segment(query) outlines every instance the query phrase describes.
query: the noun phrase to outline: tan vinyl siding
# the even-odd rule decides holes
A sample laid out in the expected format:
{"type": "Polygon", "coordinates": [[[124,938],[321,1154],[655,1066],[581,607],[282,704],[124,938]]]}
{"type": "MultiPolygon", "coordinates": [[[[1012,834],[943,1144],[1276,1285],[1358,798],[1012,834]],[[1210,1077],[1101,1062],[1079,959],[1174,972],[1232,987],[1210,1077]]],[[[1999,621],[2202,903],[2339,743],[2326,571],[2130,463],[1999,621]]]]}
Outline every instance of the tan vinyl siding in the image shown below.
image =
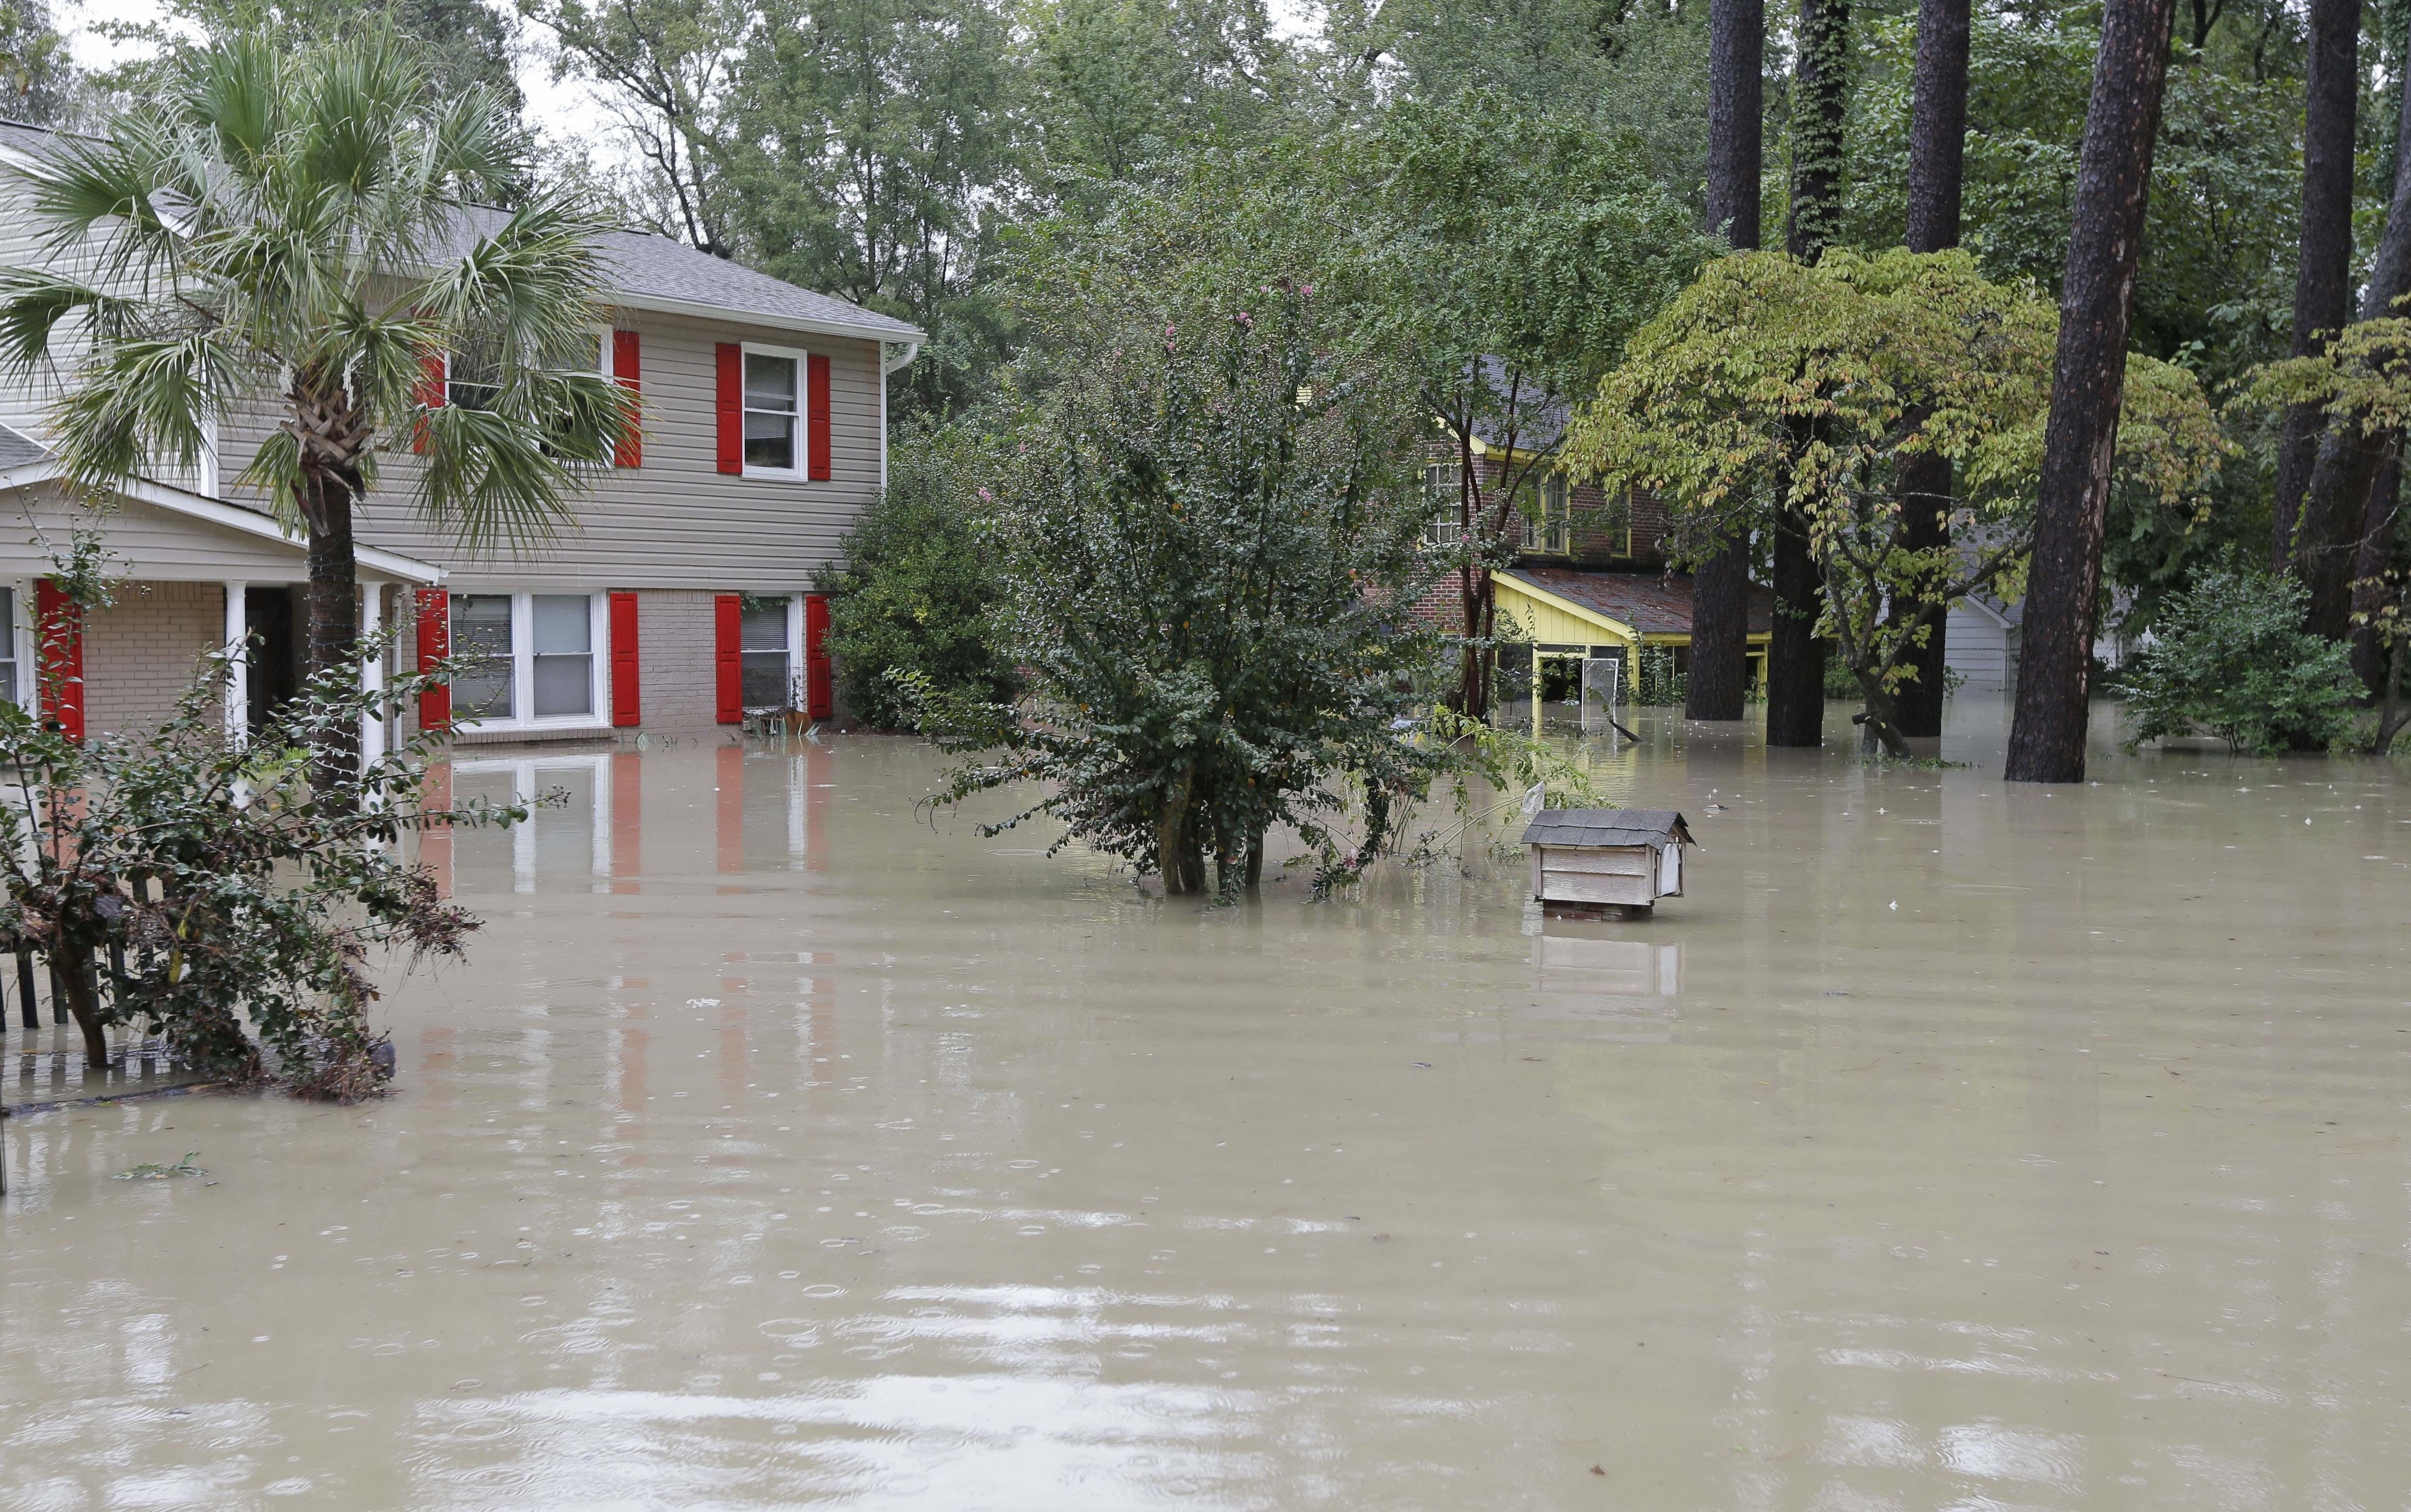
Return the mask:
{"type": "Polygon", "coordinates": [[[20,578],[47,575],[53,570],[51,556],[33,539],[37,533],[64,552],[78,526],[100,530],[112,559],[110,570],[139,579],[219,582],[231,577],[268,584],[306,580],[306,558],[299,544],[289,545],[133,500],[123,500],[104,514],[62,497],[54,485],[43,484],[0,498],[0,577],[20,578]]]}
{"type": "MultiPolygon", "coordinates": [[[[515,558],[506,552],[481,560],[463,553],[451,535],[418,521],[410,502],[419,463],[405,447],[383,458],[381,482],[357,527],[360,541],[448,566],[453,590],[651,589],[793,591],[807,588],[812,568],[838,556],[840,539],[878,491],[881,453],[881,351],[877,342],[816,337],[629,311],[616,324],[638,332],[647,427],[640,468],[599,470],[591,490],[571,501],[577,522],[561,535],[515,558]],[[725,340],[827,355],[831,359],[832,477],[822,482],[723,475],[718,472],[715,344],[725,340]]],[[[273,414],[266,406],[227,427],[221,447],[225,474],[231,480],[273,425],[273,414]]]]}

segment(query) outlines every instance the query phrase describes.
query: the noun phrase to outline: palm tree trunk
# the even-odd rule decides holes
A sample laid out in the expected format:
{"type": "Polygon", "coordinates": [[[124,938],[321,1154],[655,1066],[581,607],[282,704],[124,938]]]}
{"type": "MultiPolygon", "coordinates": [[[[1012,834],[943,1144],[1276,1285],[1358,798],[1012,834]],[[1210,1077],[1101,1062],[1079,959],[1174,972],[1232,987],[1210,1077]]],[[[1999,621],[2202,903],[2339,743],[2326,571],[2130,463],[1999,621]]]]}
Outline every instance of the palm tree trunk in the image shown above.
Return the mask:
{"type": "Polygon", "coordinates": [[[2168,64],[2175,0],[2107,0],[2080,162],[2041,470],[2023,659],[2005,774],[2009,781],[2077,782],[2084,778],[2090,668],[2106,507],[2119,420],[2133,293],[2168,64]]]}
{"type": "MultiPolygon", "coordinates": [[[[2349,319],[2352,189],[2360,77],[2357,53],[2361,10],[2360,0],[2310,0],[2301,231],[2290,355],[2315,356],[2325,350],[2330,337],[2349,319]]],[[[2311,486],[2325,417],[2319,404],[2306,403],[2288,407],[2280,442],[2272,552],[2272,568],[2282,571],[2300,562],[2299,547],[2321,543],[2300,541],[2302,503],[2311,486]]]]}
{"type": "MultiPolygon", "coordinates": [[[[313,678],[330,670],[347,668],[358,675],[358,584],[351,493],[341,482],[320,475],[315,481],[315,497],[304,514],[311,523],[308,560],[310,624],[308,645],[308,672],[313,678]]],[[[346,721],[322,733],[321,743],[313,753],[312,774],[314,789],[338,806],[347,805],[356,792],[359,776],[360,730],[346,721]]]]}
{"type": "MultiPolygon", "coordinates": [[[[1912,253],[1930,254],[1959,246],[1962,211],[1970,24],[1969,0],[1923,0],[1920,7],[1914,71],[1906,243],[1912,253]]],[[[1949,548],[1952,466],[1948,458],[1921,453],[1904,461],[1899,470],[1902,546],[1923,553],[1949,548]]],[[[1902,653],[1916,675],[1895,696],[1896,723],[1902,735],[1937,737],[1941,730],[1947,650],[1945,617],[1937,616],[1930,622],[1925,642],[1902,653]]],[[[1915,593],[1894,618],[1912,617],[1918,608],[1915,593]]]]}

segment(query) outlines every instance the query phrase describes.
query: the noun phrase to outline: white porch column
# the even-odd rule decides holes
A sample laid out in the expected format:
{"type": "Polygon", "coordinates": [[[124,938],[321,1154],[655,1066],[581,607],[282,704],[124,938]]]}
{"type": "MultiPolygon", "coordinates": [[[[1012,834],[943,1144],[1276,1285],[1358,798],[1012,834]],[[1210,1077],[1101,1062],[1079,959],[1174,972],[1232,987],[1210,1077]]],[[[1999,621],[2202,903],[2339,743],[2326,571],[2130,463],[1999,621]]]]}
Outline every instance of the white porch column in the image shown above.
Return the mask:
{"type": "MultiPolygon", "coordinates": [[[[381,648],[363,666],[363,686],[373,701],[373,711],[363,718],[362,752],[364,761],[373,761],[386,752],[387,721],[380,699],[386,686],[384,652],[381,648]]],[[[373,638],[379,633],[382,623],[383,585],[371,583],[364,588],[361,621],[364,637],[373,638]]]]}
{"type": "Polygon", "coordinates": [[[228,740],[239,745],[248,740],[248,655],[245,604],[248,583],[230,579],[223,584],[226,599],[224,626],[226,650],[233,659],[228,664],[226,687],[225,727],[228,740]]]}

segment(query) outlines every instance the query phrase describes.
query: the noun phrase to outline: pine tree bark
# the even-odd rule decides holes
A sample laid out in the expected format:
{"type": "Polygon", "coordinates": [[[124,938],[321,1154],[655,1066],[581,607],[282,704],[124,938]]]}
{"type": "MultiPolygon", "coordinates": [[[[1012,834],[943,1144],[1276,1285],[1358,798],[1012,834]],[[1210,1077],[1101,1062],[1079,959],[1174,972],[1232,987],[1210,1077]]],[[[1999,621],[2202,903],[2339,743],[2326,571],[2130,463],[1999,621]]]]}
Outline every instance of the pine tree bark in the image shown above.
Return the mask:
{"type": "MultiPolygon", "coordinates": [[[[2370,525],[2381,518],[2391,521],[2391,502],[2381,507],[2380,473],[2403,440],[2395,434],[2364,435],[2356,425],[2331,426],[2320,440],[2295,545],[2294,568],[2309,590],[2306,628],[2335,639],[2350,632],[2353,589],[2370,525]]],[[[2398,105],[2396,167],[2389,209],[2358,314],[2362,321],[2398,313],[2396,302],[2411,293],[2411,70],[2405,71],[2398,105]]]]}
{"type": "Polygon", "coordinates": [[[2382,577],[2392,559],[2399,517],[2401,470],[2400,437],[2383,462],[2366,509],[2350,593],[2350,610],[2357,622],[2351,625],[2353,667],[2373,699],[2383,697],[2389,671],[2389,651],[2371,621],[2389,597],[2382,577]]]}
{"type": "Polygon", "coordinates": [[[2038,491],[2037,531],[2025,619],[2022,663],[2006,768],[2009,781],[2082,781],[2085,767],[2090,669],[2106,504],[2114,457],[2135,282],[2170,51],[2175,0],[2107,0],[2080,161],[2038,491]]]}
{"type": "MultiPolygon", "coordinates": [[[[1838,230],[1851,42],[1850,0],[1800,0],[1791,127],[1791,192],[1786,232],[1788,254],[1807,265],[1817,262],[1838,230]]],[[[1824,647],[1815,632],[1823,608],[1821,586],[1810,551],[1810,522],[1797,508],[1777,504],[1771,544],[1774,606],[1767,662],[1767,744],[1781,747],[1817,747],[1822,743],[1824,647]]]]}
{"type": "Polygon", "coordinates": [[[1707,228],[1735,250],[1755,250],[1761,244],[1761,185],[1762,170],[1764,0],[1710,0],[1709,156],[1705,199],[1707,228]]]}
{"type": "MultiPolygon", "coordinates": [[[[2304,160],[2298,269],[2290,350],[2293,356],[2316,356],[2349,317],[2352,189],[2360,72],[2357,65],[2361,0],[2310,0],[2305,94],[2304,160]]],[[[2287,408],[2280,439],[2272,550],[2272,569],[2301,568],[2303,502],[2312,483],[2325,423],[2317,404],[2299,404],[2287,408]]]]}
{"type": "MultiPolygon", "coordinates": [[[[1970,30],[1970,0],[1921,0],[1919,15],[1913,80],[1906,244],[1912,253],[1930,254],[1959,246],[1961,232],[1970,30]]],[[[1902,546],[1913,551],[1935,551],[1949,547],[1952,466],[1948,458],[1923,454],[1904,460],[1898,472],[1902,546]]],[[[1938,737],[1943,718],[1947,641],[1947,618],[1937,616],[1928,628],[1926,640],[1904,658],[1917,675],[1898,691],[1895,707],[1899,733],[1910,737],[1938,737]]],[[[1920,596],[1912,589],[1911,602],[1895,613],[1902,619],[1915,613],[1920,596]]]]}
{"type": "MultiPolygon", "coordinates": [[[[1763,0],[1710,0],[1709,157],[1706,196],[1707,226],[1736,251],[1757,250],[1761,235],[1763,0]]],[[[1695,568],[1691,638],[1686,714],[1693,720],[1738,720],[1743,717],[1746,687],[1749,547],[1746,529],[1695,568]]]]}

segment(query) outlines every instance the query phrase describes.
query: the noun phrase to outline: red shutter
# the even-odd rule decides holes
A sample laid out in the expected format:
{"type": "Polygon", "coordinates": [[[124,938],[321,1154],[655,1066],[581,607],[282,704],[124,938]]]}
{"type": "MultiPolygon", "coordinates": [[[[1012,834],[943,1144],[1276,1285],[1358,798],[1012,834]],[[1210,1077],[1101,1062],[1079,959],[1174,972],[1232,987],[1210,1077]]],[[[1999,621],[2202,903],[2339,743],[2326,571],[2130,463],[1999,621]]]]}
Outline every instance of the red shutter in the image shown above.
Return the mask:
{"type": "Polygon", "coordinates": [[[718,439],[717,472],[727,475],[743,472],[743,366],[741,346],[724,342],[716,344],[718,439]]]}
{"type": "Polygon", "coordinates": [[[826,595],[812,594],[805,597],[804,617],[808,714],[814,720],[833,718],[833,686],[832,666],[826,645],[826,634],[829,624],[829,603],[826,595]]]}
{"type": "MultiPolygon", "coordinates": [[[[442,589],[420,589],[415,594],[417,641],[417,668],[423,675],[448,655],[448,594],[442,589]]],[[[451,710],[448,686],[437,684],[421,691],[417,721],[422,731],[441,731],[449,729],[451,710]]]]}
{"type": "Polygon", "coordinates": [[[815,354],[808,356],[808,442],[809,477],[812,480],[828,480],[831,475],[831,369],[829,356],[815,354]]]}
{"type": "MultiPolygon", "coordinates": [[[[613,330],[612,335],[612,374],[616,382],[635,396],[641,396],[639,341],[637,333],[630,330],[613,330]]],[[[632,429],[618,444],[614,458],[614,467],[636,468],[642,464],[642,438],[640,430],[632,429]]]]}
{"type": "MultiPolygon", "coordinates": [[[[443,353],[431,351],[421,354],[421,376],[413,392],[414,403],[429,409],[442,408],[446,402],[446,358],[443,353]]],[[[423,425],[413,422],[413,449],[422,455],[429,450],[430,437],[423,425]]]]}
{"type": "Polygon", "coordinates": [[[40,707],[46,721],[71,740],[81,741],[85,734],[84,688],[82,679],[81,611],[49,577],[37,580],[40,707]]]}
{"type": "Polygon", "coordinates": [[[739,595],[726,594],[715,596],[715,656],[717,720],[721,723],[737,723],[742,720],[741,601],[739,595]]]}
{"type": "Polygon", "coordinates": [[[632,591],[614,591],[608,594],[610,651],[612,723],[617,727],[633,727],[641,724],[638,683],[637,594],[632,591]]]}

